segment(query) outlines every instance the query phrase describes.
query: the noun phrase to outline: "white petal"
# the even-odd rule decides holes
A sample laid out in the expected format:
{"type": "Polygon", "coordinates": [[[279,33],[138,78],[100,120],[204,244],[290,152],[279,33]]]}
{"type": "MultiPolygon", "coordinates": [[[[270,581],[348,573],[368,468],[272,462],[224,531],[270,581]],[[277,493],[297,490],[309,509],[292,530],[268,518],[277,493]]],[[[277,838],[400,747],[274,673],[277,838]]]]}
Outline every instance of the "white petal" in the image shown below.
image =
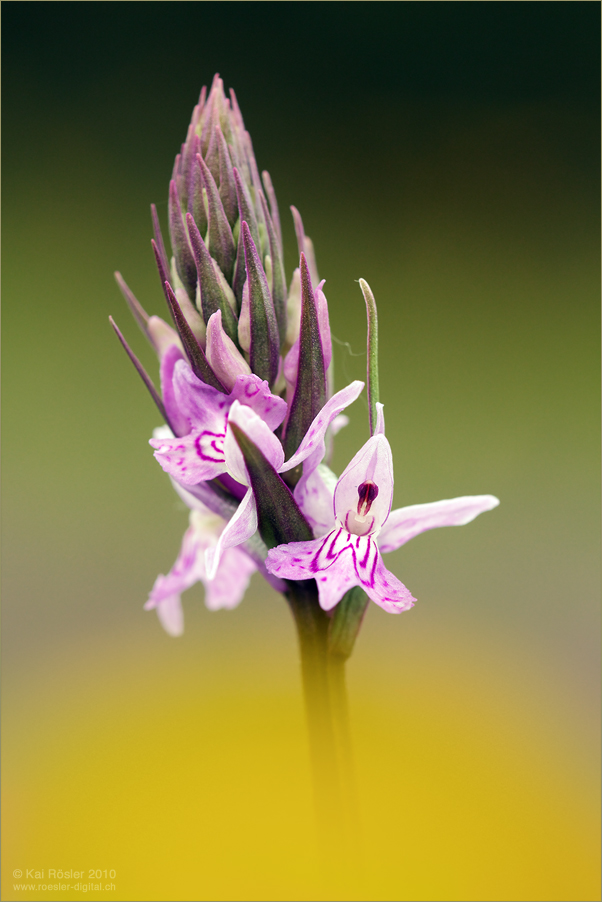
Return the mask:
{"type": "MultiPolygon", "coordinates": [[[[234,401],[229,413],[228,424],[236,424],[253,443],[257,446],[277,471],[285,458],[281,443],[268,426],[251,408],[234,401]]],[[[248,476],[243,455],[230,428],[228,428],[224,445],[224,451],[228,473],[237,481],[244,485],[248,485],[248,476]]]]}
{"type": "Polygon", "coordinates": [[[476,496],[465,496],[428,503],[409,506],[392,511],[378,538],[378,543],[382,552],[389,552],[398,548],[417,535],[427,530],[440,527],[464,525],[472,521],[481,513],[495,508],[499,503],[499,499],[491,495],[480,495],[476,496]]]}
{"type": "Polygon", "coordinates": [[[257,513],[254,495],[251,489],[249,488],[232,518],[227,524],[215,547],[207,549],[205,557],[207,579],[214,579],[223,553],[226,548],[233,547],[247,541],[255,532],[257,528],[257,513]]]}
{"type": "Polygon", "coordinates": [[[180,595],[174,595],[167,598],[159,604],[156,609],[160,623],[168,634],[174,637],[178,637],[182,635],[184,630],[184,621],[180,595]]]}
{"type": "Polygon", "coordinates": [[[294,497],[311,527],[316,538],[324,535],[333,529],[335,523],[333,497],[337,479],[335,475],[326,465],[321,464],[307,477],[302,477],[295,488],[294,497]]]}
{"type": "Polygon", "coordinates": [[[293,468],[305,460],[304,474],[308,475],[323,460],[325,453],[325,434],[332,421],[348,406],[355,401],[363,389],[364,383],[360,381],[354,381],[336,394],[329,400],[314,419],[295,454],[281,467],[280,472],[284,472],[293,468]]]}
{"type": "Polygon", "coordinates": [[[240,603],[248,586],[252,574],[257,570],[257,566],[246,553],[237,547],[225,549],[215,576],[213,580],[203,580],[205,587],[205,604],[209,610],[232,609],[240,603]]]}

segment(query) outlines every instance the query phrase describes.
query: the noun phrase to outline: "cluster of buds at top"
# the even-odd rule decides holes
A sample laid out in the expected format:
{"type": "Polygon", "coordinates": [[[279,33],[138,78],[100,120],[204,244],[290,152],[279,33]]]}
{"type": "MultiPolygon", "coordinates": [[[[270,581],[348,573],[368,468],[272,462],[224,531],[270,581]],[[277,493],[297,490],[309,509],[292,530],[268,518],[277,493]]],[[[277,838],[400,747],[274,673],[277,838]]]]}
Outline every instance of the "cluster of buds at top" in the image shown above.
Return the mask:
{"type": "MultiPolygon", "coordinates": [[[[369,318],[368,378],[371,436],[338,481],[326,463],[334,434],[348,421],[342,411],[360,395],[365,383],[357,381],[333,394],[332,351],[327,302],[317,272],[313,247],[297,210],[292,208],[300,258],[287,291],[278,205],[268,172],[260,174],[234,93],[227,98],[217,75],[208,96],[203,88],[170,182],[168,211],[172,258],[167,256],[156,209],[152,206],[154,255],[173,326],[156,316],[148,316],[119,274],[116,279],[136,319],[160,359],[160,393],[113,322],[113,326],[165,420],[150,440],[156,457],[190,510],[190,522],[177,560],[169,574],[157,578],[145,607],[156,608],[166,630],[176,636],[183,631],[181,592],[199,580],[205,584],[207,606],[213,609],[238,605],[256,569],[278,590],[287,593],[295,582],[314,579],[321,608],[330,612],[350,590],[360,585],[369,597],[391,613],[406,610],[415,602],[407,588],[385,568],[379,552],[393,550],[427,528],[465,523],[498,503],[494,496],[471,496],[391,511],[393,484],[392,459],[377,391],[376,308],[369,287],[361,280],[369,318]]],[[[347,606],[359,625],[357,604],[347,606]]]]}

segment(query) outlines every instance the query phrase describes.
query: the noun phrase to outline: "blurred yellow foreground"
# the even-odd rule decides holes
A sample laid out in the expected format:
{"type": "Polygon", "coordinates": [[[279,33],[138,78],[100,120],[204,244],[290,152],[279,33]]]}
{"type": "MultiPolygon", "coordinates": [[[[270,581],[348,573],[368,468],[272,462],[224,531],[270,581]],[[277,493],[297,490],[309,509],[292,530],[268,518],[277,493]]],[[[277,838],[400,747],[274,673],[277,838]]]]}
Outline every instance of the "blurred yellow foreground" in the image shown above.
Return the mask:
{"type": "Polygon", "coordinates": [[[473,656],[461,673],[446,659],[445,643],[433,643],[428,654],[420,644],[391,682],[371,678],[371,654],[351,662],[350,678],[363,834],[357,838],[355,873],[342,875],[336,861],[321,864],[315,849],[306,744],[295,662],[263,661],[259,667],[252,649],[233,651],[232,660],[201,660],[167,638],[165,659],[141,645],[113,649],[109,668],[102,647],[82,661],[81,683],[59,665],[41,693],[39,678],[21,693],[20,710],[13,715],[20,723],[5,754],[12,775],[5,802],[4,899],[83,898],[127,900],[396,899],[400,900],[597,900],[597,821],[580,774],[567,781],[563,749],[550,749],[545,726],[516,704],[521,685],[496,687],[473,656]],[[30,869],[45,869],[45,879],[27,882],[47,885],[48,869],[115,871],[114,890],[16,891],[30,869]],[[21,881],[11,876],[15,869],[24,871],[21,881]]]}

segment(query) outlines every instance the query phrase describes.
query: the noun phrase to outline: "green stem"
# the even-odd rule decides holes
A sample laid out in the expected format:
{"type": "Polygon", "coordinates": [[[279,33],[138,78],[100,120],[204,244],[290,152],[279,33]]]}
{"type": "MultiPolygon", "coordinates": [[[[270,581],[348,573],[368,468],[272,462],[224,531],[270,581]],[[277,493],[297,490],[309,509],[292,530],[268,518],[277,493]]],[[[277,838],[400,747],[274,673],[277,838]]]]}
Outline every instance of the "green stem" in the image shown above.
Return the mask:
{"type": "Polygon", "coordinates": [[[320,608],[315,582],[293,584],[287,595],[296,623],[299,642],[303,690],[309,738],[310,755],[316,812],[319,832],[332,853],[334,841],[340,852],[349,847],[347,840],[357,832],[354,825],[356,810],[352,752],[345,675],[346,657],[333,651],[329,640],[332,618],[320,608]]]}
{"type": "Polygon", "coordinates": [[[347,824],[355,824],[358,816],[355,781],[353,746],[352,742],[347,689],[346,682],[346,658],[330,653],[329,658],[329,686],[331,695],[334,733],[340,772],[341,798],[341,808],[347,824]]]}
{"type": "Polygon", "coordinates": [[[340,791],[337,755],[329,680],[328,634],[329,617],[319,606],[314,582],[298,583],[287,594],[296,623],[299,643],[302,681],[308,731],[310,756],[317,818],[320,831],[328,831],[340,817],[340,791]]]}

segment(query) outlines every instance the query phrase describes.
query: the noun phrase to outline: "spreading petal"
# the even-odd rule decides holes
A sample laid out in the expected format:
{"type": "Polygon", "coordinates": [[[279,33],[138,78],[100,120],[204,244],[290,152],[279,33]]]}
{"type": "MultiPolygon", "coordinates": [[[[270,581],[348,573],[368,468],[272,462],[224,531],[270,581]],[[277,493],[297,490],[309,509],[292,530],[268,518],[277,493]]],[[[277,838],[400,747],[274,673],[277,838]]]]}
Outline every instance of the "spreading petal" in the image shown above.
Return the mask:
{"type": "Polygon", "coordinates": [[[412,607],[416,600],[405,586],[397,577],[386,568],[374,539],[370,536],[352,537],[355,545],[355,562],[362,586],[369,598],[389,613],[400,613],[412,607]]]}
{"type": "Polygon", "coordinates": [[[179,360],[184,362],[184,356],[179,341],[178,344],[171,344],[165,351],[161,360],[160,371],[161,391],[163,401],[167,415],[178,435],[182,436],[190,432],[190,424],[187,418],[182,413],[176,400],[173,381],[175,367],[179,360]]]}
{"type": "Polygon", "coordinates": [[[280,424],[286,412],[286,402],[271,393],[267,382],[252,374],[237,376],[232,394],[226,395],[207,385],[196,377],[186,362],[175,359],[172,379],[168,379],[168,365],[178,352],[174,349],[166,355],[164,366],[166,373],[165,386],[170,403],[178,413],[180,427],[185,421],[187,433],[177,438],[161,440],[154,438],[149,442],[155,450],[155,456],[164,470],[180,483],[191,486],[216,477],[229,470],[234,478],[245,483],[238,474],[243,461],[237,446],[233,449],[234,462],[227,465],[224,447],[228,418],[235,409],[239,411],[240,425],[263,450],[277,469],[283,462],[282,447],[272,430],[280,424]]]}
{"type": "Polygon", "coordinates": [[[146,610],[156,608],[161,622],[167,633],[173,636],[180,636],[183,631],[183,617],[180,594],[198,581],[204,571],[204,559],[201,538],[192,524],[184,535],[181,548],[177,559],[168,575],[158,575],[145,606],[146,610]]]}
{"type": "Polygon", "coordinates": [[[180,595],[174,595],[166,598],[158,605],[156,609],[160,623],[168,634],[174,637],[178,637],[182,635],[184,630],[184,619],[180,595]]]}
{"type": "Polygon", "coordinates": [[[188,364],[183,361],[176,363],[174,370],[174,390],[177,403],[183,415],[188,418],[192,427],[212,430],[222,423],[222,429],[227,410],[230,404],[229,396],[208,385],[197,378],[188,364]]]}
{"type": "Polygon", "coordinates": [[[243,551],[237,548],[229,548],[224,553],[214,579],[208,579],[205,558],[207,549],[213,548],[217,544],[220,532],[224,529],[225,521],[202,507],[191,512],[189,528],[184,535],[178,558],[168,575],[159,575],[144,607],[148,610],[155,608],[166,631],[174,637],[183,633],[183,617],[180,594],[201,580],[205,587],[205,604],[211,610],[236,607],[242,599],[252,574],[257,568],[257,564],[243,551]]]}
{"type": "Polygon", "coordinates": [[[493,509],[499,504],[499,500],[493,495],[478,495],[476,496],[464,496],[430,503],[413,505],[392,511],[378,538],[378,543],[382,552],[389,552],[395,550],[420,533],[438,527],[464,525],[476,518],[480,513],[493,509]]]}
{"type": "Polygon", "coordinates": [[[269,572],[284,579],[301,580],[314,578],[316,570],[314,563],[321,550],[324,539],[316,539],[311,541],[293,542],[277,546],[269,551],[266,561],[266,567],[269,572]]]}
{"type": "Polygon", "coordinates": [[[214,579],[223,553],[227,549],[241,544],[248,540],[257,531],[257,512],[253,491],[249,488],[233,516],[229,521],[221,534],[215,547],[207,549],[205,559],[207,579],[214,579]]]}
{"type": "Polygon", "coordinates": [[[280,472],[288,471],[304,461],[304,476],[309,475],[318,465],[322,460],[325,454],[325,437],[327,429],[336,417],[350,404],[355,401],[363,389],[364,383],[360,381],[355,381],[335,394],[324,406],[312,422],[298,449],[292,457],[281,467],[280,472]]]}
{"type": "Polygon", "coordinates": [[[326,611],[330,611],[340,602],[348,590],[360,584],[357,574],[353,568],[347,565],[352,561],[347,561],[344,556],[341,561],[334,564],[327,570],[319,572],[315,577],[318,589],[320,607],[326,611]]]}
{"type": "Polygon", "coordinates": [[[165,472],[182,484],[192,486],[202,481],[211,480],[226,471],[225,460],[223,447],[225,431],[195,430],[184,437],[169,439],[151,439],[149,443],[155,450],[154,455],[165,472]]]}
{"type": "Polygon", "coordinates": [[[209,610],[231,609],[237,606],[242,599],[248,586],[252,574],[257,570],[257,566],[246,553],[238,548],[227,548],[223,554],[215,576],[213,580],[204,579],[205,589],[205,604],[209,610]]]}

